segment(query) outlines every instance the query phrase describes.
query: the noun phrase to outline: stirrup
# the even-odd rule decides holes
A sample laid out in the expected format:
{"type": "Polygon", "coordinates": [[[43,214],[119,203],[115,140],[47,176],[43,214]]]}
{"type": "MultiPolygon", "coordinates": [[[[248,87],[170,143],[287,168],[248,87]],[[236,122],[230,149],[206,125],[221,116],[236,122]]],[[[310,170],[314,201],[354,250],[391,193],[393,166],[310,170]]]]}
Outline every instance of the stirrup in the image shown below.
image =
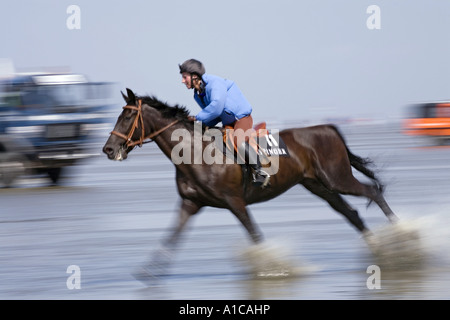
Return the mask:
{"type": "Polygon", "coordinates": [[[253,172],[253,184],[261,186],[262,190],[263,189],[269,184],[270,179],[270,175],[266,172],[263,170],[259,169],[258,171],[253,172]]]}

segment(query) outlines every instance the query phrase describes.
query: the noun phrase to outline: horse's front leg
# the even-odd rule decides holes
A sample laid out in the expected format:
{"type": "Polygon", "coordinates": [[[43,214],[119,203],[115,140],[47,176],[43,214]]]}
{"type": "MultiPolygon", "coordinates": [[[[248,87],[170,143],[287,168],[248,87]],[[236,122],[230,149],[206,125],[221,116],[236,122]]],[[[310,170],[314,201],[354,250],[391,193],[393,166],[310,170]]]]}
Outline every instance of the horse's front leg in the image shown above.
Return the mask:
{"type": "Polygon", "coordinates": [[[179,240],[180,236],[191,216],[199,211],[201,207],[192,201],[187,199],[183,199],[181,204],[177,221],[168,238],[163,241],[160,247],[153,252],[150,261],[134,274],[137,279],[146,282],[150,279],[166,273],[171,261],[176,245],[179,240]]]}
{"type": "Polygon", "coordinates": [[[234,214],[244,227],[247,231],[250,237],[254,244],[262,243],[263,239],[263,236],[256,224],[253,220],[243,200],[239,198],[234,199],[229,201],[230,208],[229,206],[230,211],[234,214]]]}
{"type": "Polygon", "coordinates": [[[195,215],[199,211],[201,207],[194,202],[188,199],[183,199],[179,211],[179,215],[176,223],[169,237],[163,242],[163,246],[170,249],[174,249],[179,239],[182,232],[191,216],[195,215]]]}

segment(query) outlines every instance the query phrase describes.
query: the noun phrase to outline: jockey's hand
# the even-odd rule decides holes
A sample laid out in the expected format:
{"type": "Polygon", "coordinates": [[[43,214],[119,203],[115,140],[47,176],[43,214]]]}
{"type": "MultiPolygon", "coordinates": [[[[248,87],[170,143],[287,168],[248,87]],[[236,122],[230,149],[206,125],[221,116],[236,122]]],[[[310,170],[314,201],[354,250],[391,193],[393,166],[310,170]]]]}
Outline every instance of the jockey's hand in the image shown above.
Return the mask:
{"type": "Polygon", "coordinates": [[[191,121],[195,122],[196,121],[196,117],[194,116],[189,116],[191,115],[187,116],[187,118],[190,122],[191,121]]]}

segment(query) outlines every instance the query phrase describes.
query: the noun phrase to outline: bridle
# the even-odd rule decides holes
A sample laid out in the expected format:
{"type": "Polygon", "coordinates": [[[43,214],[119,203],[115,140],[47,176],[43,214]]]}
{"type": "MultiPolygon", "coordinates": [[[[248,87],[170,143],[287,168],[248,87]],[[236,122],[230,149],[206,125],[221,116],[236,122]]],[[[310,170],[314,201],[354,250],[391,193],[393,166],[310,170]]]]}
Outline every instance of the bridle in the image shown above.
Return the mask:
{"type": "Polygon", "coordinates": [[[153,139],[161,133],[178,122],[180,120],[175,120],[164,127],[146,136],[145,135],[144,122],[142,112],[142,99],[137,99],[137,106],[133,106],[127,105],[123,107],[123,109],[136,110],[137,114],[128,135],[118,132],[113,130],[110,134],[113,134],[121,138],[126,140],[125,144],[124,144],[127,148],[137,146],[142,147],[143,144],[148,143],[154,141],[153,139]],[[138,126],[138,122],[140,122],[141,130],[141,137],[137,140],[132,140],[134,133],[138,126]],[[148,141],[144,140],[151,139],[148,141]]]}

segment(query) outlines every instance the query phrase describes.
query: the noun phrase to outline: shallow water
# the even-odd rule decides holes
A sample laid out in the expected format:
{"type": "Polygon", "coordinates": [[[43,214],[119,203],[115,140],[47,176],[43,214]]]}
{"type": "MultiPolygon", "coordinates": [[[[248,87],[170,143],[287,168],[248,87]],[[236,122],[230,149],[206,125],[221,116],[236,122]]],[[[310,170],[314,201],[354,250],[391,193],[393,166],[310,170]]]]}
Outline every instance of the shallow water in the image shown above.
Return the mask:
{"type": "Polygon", "coordinates": [[[117,163],[100,156],[72,169],[61,187],[47,187],[45,179],[23,178],[15,188],[0,190],[0,299],[450,299],[450,293],[450,217],[448,213],[450,177],[450,149],[446,147],[430,147],[420,141],[401,135],[396,124],[341,127],[353,154],[372,157],[386,186],[385,198],[402,221],[400,226],[419,235],[419,241],[409,233],[403,236],[389,226],[382,212],[374,205],[366,208],[367,201],[361,198],[347,197],[373,231],[377,240],[375,250],[340,216],[319,199],[300,187],[293,188],[278,198],[249,208],[267,240],[266,246],[252,247],[244,230],[230,213],[224,210],[208,208],[194,218],[173,257],[173,263],[164,275],[147,287],[133,277],[132,273],[150,258],[174,220],[178,199],[175,187],[173,166],[154,144],[134,151],[126,161],[117,163]],[[78,266],[80,289],[68,289],[67,282],[72,273],[67,273],[67,267],[78,266]],[[379,288],[368,288],[376,282],[368,268],[374,265],[379,267],[379,288]]]}

